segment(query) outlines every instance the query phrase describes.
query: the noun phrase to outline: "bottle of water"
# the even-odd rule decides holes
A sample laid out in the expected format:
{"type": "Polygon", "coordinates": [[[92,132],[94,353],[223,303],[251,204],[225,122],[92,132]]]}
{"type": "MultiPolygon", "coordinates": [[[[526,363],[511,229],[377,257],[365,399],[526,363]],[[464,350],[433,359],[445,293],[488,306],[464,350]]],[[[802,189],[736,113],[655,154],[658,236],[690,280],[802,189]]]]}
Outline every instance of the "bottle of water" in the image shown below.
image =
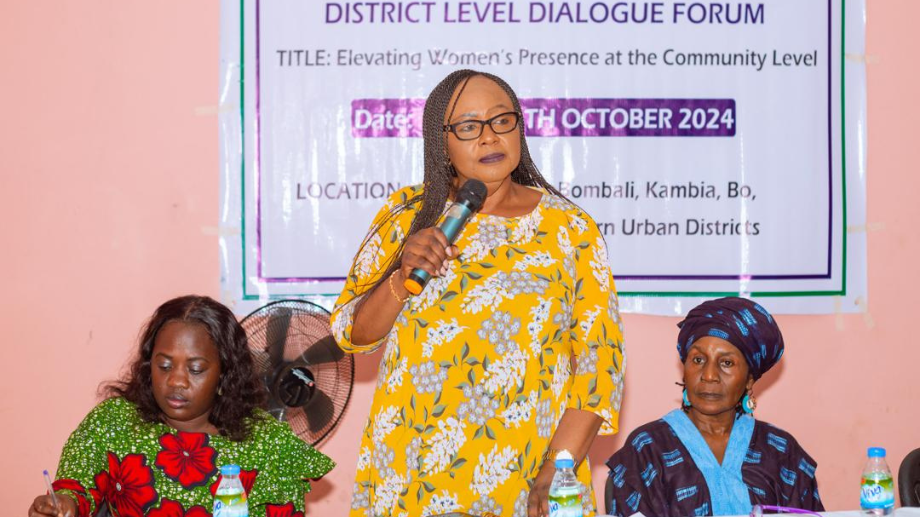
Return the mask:
{"type": "Polygon", "coordinates": [[[868,461],[862,475],[860,506],[864,513],[876,516],[882,516],[892,513],[894,506],[894,485],[890,469],[885,459],[886,453],[885,448],[873,447],[868,449],[868,461]]]}
{"type": "Polygon", "coordinates": [[[549,517],[584,517],[582,502],[582,487],[574,473],[574,460],[571,454],[566,450],[561,450],[555,458],[555,466],[556,470],[549,491],[549,517]]]}
{"type": "Polygon", "coordinates": [[[213,517],[249,517],[247,500],[245,491],[239,476],[241,468],[237,465],[231,464],[229,465],[223,465],[220,470],[222,477],[217,489],[213,505],[213,517]]]}

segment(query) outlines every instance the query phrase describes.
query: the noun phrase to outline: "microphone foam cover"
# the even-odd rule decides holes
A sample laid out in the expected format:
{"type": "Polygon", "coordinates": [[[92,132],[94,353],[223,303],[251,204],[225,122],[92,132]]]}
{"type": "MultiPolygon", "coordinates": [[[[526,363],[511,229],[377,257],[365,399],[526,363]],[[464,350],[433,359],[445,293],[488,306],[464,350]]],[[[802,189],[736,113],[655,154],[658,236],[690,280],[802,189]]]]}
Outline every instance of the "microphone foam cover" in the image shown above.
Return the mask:
{"type": "Polygon", "coordinates": [[[481,208],[487,195],[487,189],[483,182],[475,179],[468,179],[459,190],[457,194],[457,202],[466,202],[471,211],[475,212],[481,208]]]}

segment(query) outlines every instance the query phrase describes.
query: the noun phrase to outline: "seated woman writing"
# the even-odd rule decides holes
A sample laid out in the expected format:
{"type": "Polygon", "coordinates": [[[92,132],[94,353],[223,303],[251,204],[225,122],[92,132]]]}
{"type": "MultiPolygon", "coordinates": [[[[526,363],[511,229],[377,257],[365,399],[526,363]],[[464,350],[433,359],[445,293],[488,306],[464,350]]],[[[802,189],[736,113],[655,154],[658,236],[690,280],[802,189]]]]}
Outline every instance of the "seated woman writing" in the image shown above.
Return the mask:
{"type": "Polygon", "coordinates": [[[124,380],[106,387],[110,397],[96,406],[75,430],[64,447],[54,484],[57,509],[50,494],[36,497],[28,516],[83,517],[108,513],[122,517],[209,516],[222,464],[239,464],[241,479],[247,492],[250,516],[303,516],[305,493],[311,488],[307,480],[321,477],[333,468],[334,462],[295,436],[287,424],[279,422],[258,407],[266,393],[255,373],[245,333],[229,309],[208,297],[188,296],[167,301],[157,309],[141,334],[138,354],[124,380]]]}
{"type": "Polygon", "coordinates": [[[787,432],[752,417],[755,402],[751,391],[755,381],[779,361],[784,351],[783,338],[775,321],[763,307],[749,300],[738,298],[725,298],[706,302],[692,310],[679,325],[678,351],[684,367],[683,407],[637,429],[628,437],[623,447],[609,459],[608,512],[624,517],[639,511],[648,516],[749,515],[753,505],[776,505],[823,512],[815,478],[816,463],[787,432]]]}

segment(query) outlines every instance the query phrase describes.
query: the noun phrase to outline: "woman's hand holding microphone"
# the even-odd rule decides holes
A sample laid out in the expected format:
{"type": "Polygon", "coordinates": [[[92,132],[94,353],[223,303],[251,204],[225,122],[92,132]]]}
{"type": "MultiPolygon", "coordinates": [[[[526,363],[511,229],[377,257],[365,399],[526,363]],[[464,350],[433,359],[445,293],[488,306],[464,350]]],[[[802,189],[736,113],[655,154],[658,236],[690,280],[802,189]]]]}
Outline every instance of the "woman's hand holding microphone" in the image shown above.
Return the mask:
{"type": "Polygon", "coordinates": [[[443,276],[449,268],[449,260],[456,258],[459,254],[458,248],[450,243],[440,228],[436,227],[429,227],[418,232],[407,238],[401,257],[401,267],[394,272],[389,280],[394,293],[398,300],[405,301],[411,294],[404,285],[405,281],[414,269],[421,269],[433,277],[443,276]]]}

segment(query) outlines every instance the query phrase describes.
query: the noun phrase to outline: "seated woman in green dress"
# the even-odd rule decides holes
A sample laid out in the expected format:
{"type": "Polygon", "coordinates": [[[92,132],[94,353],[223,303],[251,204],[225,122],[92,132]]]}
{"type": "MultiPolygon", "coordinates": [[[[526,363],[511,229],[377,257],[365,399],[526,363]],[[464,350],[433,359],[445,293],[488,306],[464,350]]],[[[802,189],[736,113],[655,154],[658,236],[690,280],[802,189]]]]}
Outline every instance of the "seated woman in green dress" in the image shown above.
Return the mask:
{"type": "Polygon", "coordinates": [[[85,517],[106,511],[121,517],[210,516],[221,464],[239,464],[251,517],[303,516],[305,494],[310,490],[309,479],[320,478],[334,467],[333,461],[296,437],[287,424],[277,421],[260,408],[265,391],[255,373],[244,330],[229,309],[208,297],[188,296],[167,301],[156,310],[141,334],[138,354],[124,380],[107,386],[108,398],[96,406],[75,430],[64,447],[53,488],[56,496],[57,509],[50,495],[37,496],[29,511],[29,516],[85,517]]]}

